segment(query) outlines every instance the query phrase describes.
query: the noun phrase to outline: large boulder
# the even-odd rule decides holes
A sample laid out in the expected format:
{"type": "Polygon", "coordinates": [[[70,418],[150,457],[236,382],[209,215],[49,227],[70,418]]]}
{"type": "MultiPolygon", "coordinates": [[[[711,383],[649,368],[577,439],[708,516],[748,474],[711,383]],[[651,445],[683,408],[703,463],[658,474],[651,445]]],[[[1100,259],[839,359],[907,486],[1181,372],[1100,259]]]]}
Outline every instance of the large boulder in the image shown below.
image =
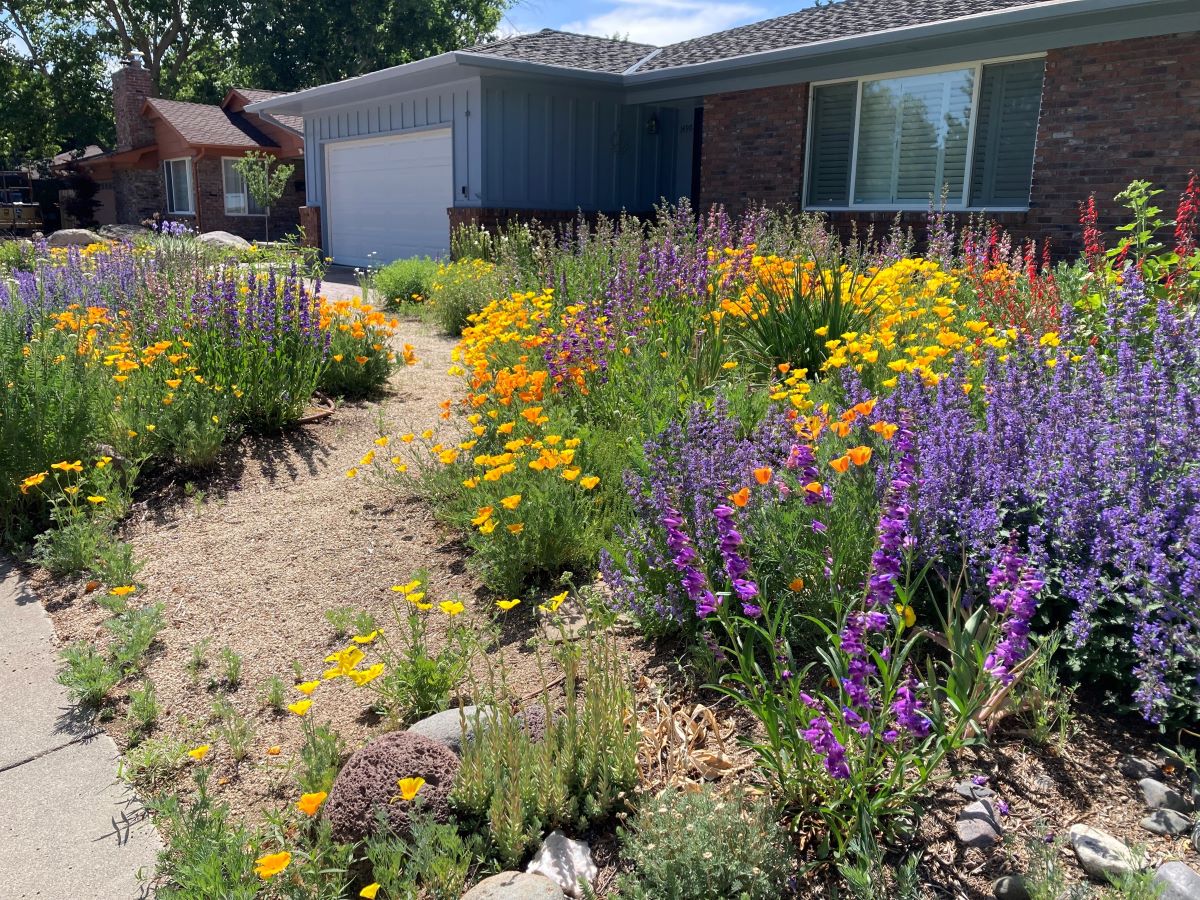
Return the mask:
{"type": "Polygon", "coordinates": [[[241,237],[226,231],[219,230],[202,233],[196,238],[201,242],[231,249],[245,250],[251,246],[250,242],[241,237]]]}
{"type": "Polygon", "coordinates": [[[1160,891],[1160,900],[1195,900],[1200,897],[1200,874],[1183,862],[1174,861],[1165,863],[1158,868],[1154,878],[1154,884],[1160,891]]]}
{"type": "Polygon", "coordinates": [[[86,247],[91,244],[104,243],[105,239],[94,231],[83,229],[71,228],[73,229],[63,229],[53,232],[47,239],[47,247],[54,248],[86,247]]]}
{"type": "Polygon", "coordinates": [[[408,732],[433,739],[461,756],[463,743],[473,740],[477,724],[485,727],[495,713],[491,708],[468,705],[461,708],[452,708],[423,719],[410,726],[408,732]]]}
{"type": "Polygon", "coordinates": [[[360,841],[377,828],[379,810],[384,813],[392,829],[403,836],[409,832],[411,810],[415,805],[441,823],[450,818],[448,799],[460,764],[457,756],[442,744],[423,736],[406,732],[391,732],[373,740],[353,755],[336,778],[323,810],[336,839],[343,842],[360,841]],[[399,798],[399,779],[422,777],[426,782],[412,802],[399,798]]]}

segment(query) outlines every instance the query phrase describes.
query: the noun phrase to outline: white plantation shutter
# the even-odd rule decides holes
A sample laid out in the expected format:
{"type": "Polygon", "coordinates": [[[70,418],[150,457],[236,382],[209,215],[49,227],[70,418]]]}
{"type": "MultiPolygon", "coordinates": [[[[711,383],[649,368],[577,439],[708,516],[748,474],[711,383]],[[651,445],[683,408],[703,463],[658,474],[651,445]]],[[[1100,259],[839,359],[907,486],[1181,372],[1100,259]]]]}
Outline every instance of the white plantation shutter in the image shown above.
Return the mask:
{"type": "Polygon", "coordinates": [[[921,204],[939,196],[945,186],[950,204],[962,203],[974,85],[974,68],[863,82],[854,199],[856,204],[921,204]]]}

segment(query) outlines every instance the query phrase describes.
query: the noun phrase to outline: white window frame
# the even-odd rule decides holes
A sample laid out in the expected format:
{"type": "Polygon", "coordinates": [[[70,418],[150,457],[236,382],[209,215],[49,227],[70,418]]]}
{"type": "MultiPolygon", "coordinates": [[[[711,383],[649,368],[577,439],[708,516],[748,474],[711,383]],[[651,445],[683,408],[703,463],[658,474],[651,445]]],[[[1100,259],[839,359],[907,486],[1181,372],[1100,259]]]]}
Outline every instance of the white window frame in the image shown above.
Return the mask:
{"type": "MultiPolygon", "coordinates": [[[[1042,52],[936,66],[879,73],[853,78],[830,79],[810,82],[805,146],[804,171],[804,209],[831,212],[847,211],[926,212],[930,204],[901,203],[897,204],[871,203],[854,203],[862,97],[865,83],[902,77],[974,69],[973,91],[962,194],[957,204],[947,199],[945,210],[959,212],[982,211],[1001,213],[1006,212],[1027,212],[1030,205],[995,207],[972,206],[968,204],[973,173],[977,122],[983,70],[985,66],[1035,59],[1044,59],[1047,55],[1042,52]],[[823,85],[857,83],[853,129],[848,196],[850,201],[849,205],[816,205],[808,203],[808,192],[814,117],[813,91],[823,85]]],[[[935,205],[940,203],[940,195],[934,198],[935,205]]]]}
{"type": "Polygon", "coordinates": [[[228,199],[229,193],[226,172],[226,162],[236,162],[244,157],[221,157],[222,186],[223,196],[223,207],[225,215],[229,217],[239,217],[262,218],[267,215],[266,211],[258,212],[250,212],[250,205],[252,201],[247,184],[245,194],[245,212],[231,212],[228,205],[228,199]]]}
{"type": "Polygon", "coordinates": [[[163,172],[166,204],[166,208],[169,215],[195,216],[196,212],[196,205],[193,161],[191,157],[180,157],[163,160],[163,172]],[[173,200],[173,193],[172,188],[174,176],[170,174],[170,165],[179,162],[184,162],[187,182],[187,193],[189,208],[185,210],[172,208],[173,200]]]}

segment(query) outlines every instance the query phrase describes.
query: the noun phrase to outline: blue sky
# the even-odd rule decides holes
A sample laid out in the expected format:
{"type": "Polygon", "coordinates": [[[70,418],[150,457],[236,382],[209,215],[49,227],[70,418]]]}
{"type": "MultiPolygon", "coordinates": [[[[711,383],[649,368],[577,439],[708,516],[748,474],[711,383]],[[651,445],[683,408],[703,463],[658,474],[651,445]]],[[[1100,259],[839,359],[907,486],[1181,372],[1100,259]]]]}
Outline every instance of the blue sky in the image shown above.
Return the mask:
{"type": "Polygon", "coordinates": [[[517,0],[506,15],[502,32],[528,32],[547,27],[605,36],[620,35],[634,41],[662,45],[798,10],[813,5],[814,0],[791,0],[785,3],[774,0],[576,0],[572,3],[553,0],[517,0]]]}

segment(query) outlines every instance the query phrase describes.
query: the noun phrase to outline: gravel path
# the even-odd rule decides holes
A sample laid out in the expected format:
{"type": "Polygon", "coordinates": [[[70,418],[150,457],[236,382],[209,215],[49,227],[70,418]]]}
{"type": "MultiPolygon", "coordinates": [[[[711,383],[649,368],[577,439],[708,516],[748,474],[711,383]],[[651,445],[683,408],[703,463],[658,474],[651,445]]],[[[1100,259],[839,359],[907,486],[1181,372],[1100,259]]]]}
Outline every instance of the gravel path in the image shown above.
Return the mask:
{"type": "MultiPolygon", "coordinates": [[[[413,493],[362,475],[351,481],[345,474],[371,447],[383,421],[388,431],[439,428],[440,403],[458,393],[461,381],[446,374],[454,342],[415,322],[406,322],[394,340],[414,345],[419,363],[396,372],[378,399],[342,405],[328,418],[278,435],[247,436],[228,450],[216,475],[188,482],[179,477],[154,488],[136,505],[124,535],[145,565],[137,577],[146,587],[138,596],[143,603],[163,602],[167,622],[145,673],[154,682],[162,711],[156,736],[169,735],[191,746],[212,743],[219,791],[237,808],[261,808],[285,784],[279,769],[299,746],[299,721],[266,708],[261,699],[263,684],[276,675],[288,685],[288,703],[302,698],[292,689],[294,660],[307,678],[319,677],[325,656],[342,645],[324,617],[325,610],[347,606],[370,612],[384,625],[392,618],[393,586],[425,568],[439,599],[457,595],[469,601],[479,589],[463,563],[463,550],[451,534],[434,523],[431,510],[413,493]],[[221,695],[252,720],[255,733],[247,758],[237,765],[211,717],[212,704],[221,695]],[[232,690],[224,681],[221,652],[225,647],[242,656],[241,684],[232,690]],[[207,666],[194,676],[187,666],[195,647],[201,647],[207,666]]],[[[324,684],[314,697],[313,718],[331,722],[352,748],[365,741],[377,724],[367,711],[368,695],[341,681],[324,684]]],[[[48,604],[61,642],[100,638],[105,615],[79,585],[63,587],[48,604]]],[[[123,717],[117,716],[108,728],[124,747],[123,717]]]]}

